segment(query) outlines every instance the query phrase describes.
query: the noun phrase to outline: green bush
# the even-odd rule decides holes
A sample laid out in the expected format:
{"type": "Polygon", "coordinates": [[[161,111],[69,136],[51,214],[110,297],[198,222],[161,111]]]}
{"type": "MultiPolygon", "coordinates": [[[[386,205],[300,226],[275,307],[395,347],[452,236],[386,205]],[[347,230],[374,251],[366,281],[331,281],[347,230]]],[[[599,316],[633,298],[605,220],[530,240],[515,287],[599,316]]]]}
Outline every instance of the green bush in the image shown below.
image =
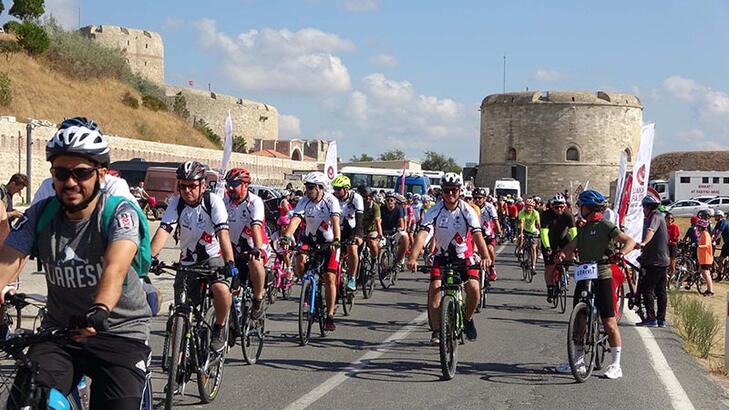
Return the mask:
{"type": "Polygon", "coordinates": [[[152,96],[162,100],[164,99],[164,91],[160,86],[153,82],[137,74],[132,74],[130,70],[122,79],[123,80],[128,83],[142,95],[145,96],[152,96]]]}
{"type": "Polygon", "coordinates": [[[682,297],[673,297],[669,299],[671,302],[671,308],[674,309],[677,315],[677,325],[680,334],[688,343],[694,347],[701,358],[707,358],[716,341],[716,337],[721,329],[721,323],[714,313],[707,309],[701,301],[694,299],[686,300],[682,297]]]}
{"type": "Polygon", "coordinates": [[[130,93],[126,92],[122,99],[122,103],[127,106],[134,109],[138,109],[139,105],[139,100],[134,96],[130,93]]]}
{"type": "Polygon", "coordinates": [[[222,147],[221,139],[209,126],[202,118],[198,120],[194,121],[194,128],[202,132],[206,137],[209,140],[219,147],[222,147]]]}
{"type": "Polygon", "coordinates": [[[19,52],[22,50],[22,47],[15,41],[3,39],[0,39],[0,53],[4,54],[9,61],[11,54],[19,52]]]}
{"type": "Polygon", "coordinates": [[[10,20],[3,25],[3,28],[6,33],[13,33],[13,34],[17,33],[22,24],[19,22],[14,20],[10,20]]]}
{"type": "Polygon", "coordinates": [[[140,134],[142,136],[147,139],[152,139],[153,137],[152,129],[146,122],[142,122],[138,124],[137,125],[137,130],[140,134]]]}
{"type": "Polygon", "coordinates": [[[237,135],[233,136],[233,144],[232,151],[235,152],[243,153],[247,153],[247,142],[243,136],[240,136],[237,135]]]}
{"type": "Polygon", "coordinates": [[[142,98],[142,105],[147,108],[155,112],[160,111],[167,111],[167,107],[165,103],[160,99],[154,96],[150,95],[144,95],[142,98]]]}
{"type": "Polygon", "coordinates": [[[34,55],[41,54],[49,48],[49,36],[43,28],[29,21],[26,21],[21,24],[16,33],[18,40],[18,42],[29,54],[34,55]]]}
{"type": "Polygon", "coordinates": [[[189,116],[189,112],[186,106],[186,98],[181,95],[177,95],[174,100],[172,107],[172,111],[182,118],[186,120],[189,116]]]}
{"type": "Polygon", "coordinates": [[[7,74],[0,72],[0,105],[4,106],[8,106],[12,101],[12,95],[11,80],[7,74]]]}

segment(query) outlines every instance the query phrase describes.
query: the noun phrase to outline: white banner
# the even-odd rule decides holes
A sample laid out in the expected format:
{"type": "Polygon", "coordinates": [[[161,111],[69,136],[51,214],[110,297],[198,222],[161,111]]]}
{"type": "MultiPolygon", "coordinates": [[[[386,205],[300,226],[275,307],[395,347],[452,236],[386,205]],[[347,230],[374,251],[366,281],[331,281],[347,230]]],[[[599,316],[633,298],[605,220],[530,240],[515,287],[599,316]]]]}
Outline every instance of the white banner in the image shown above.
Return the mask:
{"type": "Polygon", "coordinates": [[[336,141],[333,141],[329,144],[327,152],[324,169],[324,172],[330,181],[334,179],[338,172],[337,167],[337,150],[336,141]]]}
{"type": "Polygon", "coordinates": [[[620,204],[625,182],[625,176],[627,169],[627,152],[622,151],[620,155],[618,174],[616,185],[615,196],[612,200],[613,209],[617,212],[620,204]]]}
{"type": "MultiPolygon", "coordinates": [[[[630,200],[628,210],[624,222],[625,232],[634,239],[638,243],[642,242],[643,230],[643,221],[644,217],[641,202],[643,198],[648,192],[648,185],[655,129],[655,124],[651,123],[643,126],[641,133],[640,146],[636,159],[633,165],[632,180],[633,180],[630,195],[630,200]]],[[[634,261],[640,253],[638,250],[629,254],[629,259],[634,261]]]]}
{"type": "Polygon", "coordinates": [[[228,164],[232,153],[233,139],[233,129],[231,112],[229,111],[226,119],[224,125],[225,136],[223,154],[221,165],[221,173],[218,178],[218,182],[216,186],[215,193],[221,197],[224,197],[225,189],[225,175],[228,169],[228,164]]]}

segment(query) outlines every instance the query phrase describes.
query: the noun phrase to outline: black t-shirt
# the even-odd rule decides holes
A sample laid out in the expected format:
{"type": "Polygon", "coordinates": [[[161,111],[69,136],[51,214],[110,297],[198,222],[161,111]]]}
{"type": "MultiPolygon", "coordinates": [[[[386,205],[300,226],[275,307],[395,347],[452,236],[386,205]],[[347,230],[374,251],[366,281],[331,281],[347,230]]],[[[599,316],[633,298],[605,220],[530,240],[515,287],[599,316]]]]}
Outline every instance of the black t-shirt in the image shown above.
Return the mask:
{"type": "Polygon", "coordinates": [[[0,184],[0,201],[2,201],[6,208],[6,212],[9,212],[13,210],[13,206],[12,199],[7,190],[7,189],[6,185],[2,184],[0,184]]]}
{"type": "Polygon", "coordinates": [[[380,209],[381,217],[381,223],[383,232],[391,231],[395,230],[399,228],[399,222],[401,218],[405,218],[406,214],[405,210],[402,206],[397,206],[392,210],[388,210],[387,206],[383,205],[380,209]]]}
{"type": "Polygon", "coordinates": [[[570,212],[565,211],[562,215],[558,215],[554,210],[549,209],[541,214],[541,224],[542,228],[548,229],[549,242],[552,249],[563,248],[569,241],[568,234],[569,228],[575,227],[574,217],[572,216],[570,212]]]}

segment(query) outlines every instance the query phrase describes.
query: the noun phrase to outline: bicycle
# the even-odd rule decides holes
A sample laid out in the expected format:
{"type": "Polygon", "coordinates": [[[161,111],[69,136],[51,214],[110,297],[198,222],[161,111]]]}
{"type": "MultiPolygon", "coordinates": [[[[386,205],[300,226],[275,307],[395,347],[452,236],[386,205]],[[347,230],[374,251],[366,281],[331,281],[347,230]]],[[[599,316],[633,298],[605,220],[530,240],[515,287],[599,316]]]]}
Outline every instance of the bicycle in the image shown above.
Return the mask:
{"type": "Polygon", "coordinates": [[[291,288],[295,283],[290,274],[290,271],[287,270],[288,266],[285,266],[284,259],[284,254],[278,252],[271,268],[274,276],[273,288],[271,289],[271,293],[280,292],[283,299],[288,300],[290,296],[291,288]]]}
{"type": "Polygon", "coordinates": [[[459,272],[464,269],[479,268],[475,265],[457,266],[449,263],[441,267],[441,283],[440,292],[441,300],[440,309],[439,348],[442,376],[447,380],[453,379],[456,373],[458,358],[457,352],[459,344],[464,344],[465,303],[464,298],[464,283],[461,278],[454,270],[458,268],[459,272]]]}
{"type": "Polygon", "coordinates": [[[489,276],[487,271],[481,268],[480,267],[480,259],[478,256],[475,261],[475,265],[479,265],[479,275],[480,293],[480,297],[479,302],[476,307],[476,313],[480,313],[481,310],[486,308],[487,304],[487,299],[489,290],[491,287],[489,276]]]}
{"type": "Polygon", "coordinates": [[[559,263],[556,263],[553,271],[553,281],[554,293],[552,300],[552,305],[555,309],[559,307],[560,313],[565,313],[567,304],[567,298],[569,287],[569,276],[568,269],[571,264],[563,262],[559,263]]]}
{"type": "Polygon", "coordinates": [[[394,260],[397,254],[397,250],[395,245],[394,237],[398,235],[398,231],[392,232],[394,233],[385,234],[385,243],[382,247],[381,245],[379,267],[379,279],[383,289],[388,289],[396,283],[399,269],[394,260]]]}
{"type": "Polygon", "coordinates": [[[194,372],[202,403],[210,403],[217,397],[222,381],[224,364],[227,348],[219,353],[210,349],[213,328],[215,321],[215,313],[207,279],[216,273],[209,267],[194,267],[184,266],[178,263],[168,264],[161,262],[152,270],[155,275],[165,273],[176,275],[168,271],[175,271],[177,275],[183,275],[184,288],[175,306],[171,308],[163,347],[162,366],[168,375],[165,399],[165,410],[172,409],[174,394],[185,395],[185,388],[194,372]]]}
{"type": "Polygon", "coordinates": [[[574,307],[570,316],[567,338],[568,356],[569,363],[573,376],[578,383],[583,383],[591,376],[593,369],[597,370],[601,369],[608,346],[608,337],[603,328],[595,301],[595,295],[592,290],[598,278],[598,265],[603,263],[592,262],[580,262],[574,272],[574,278],[577,283],[586,282],[585,289],[580,292],[579,301],[574,307]],[[579,358],[578,347],[582,346],[582,357],[579,358]]]}
{"type": "Polygon", "coordinates": [[[356,290],[351,290],[347,287],[348,273],[346,250],[349,245],[353,244],[353,240],[348,240],[343,243],[340,253],[341,257],[337,274],[337,298],[342,304],[344,316],[349,316],[354,306],[354,299],[356,290]]]}
{"type": "Polygon", "coordinates": [[[362,286],[363,299],[368,299],[371,297],[374,287],[376,271],[379,267],[376,258],[371,258],[371,252],[368,245],[364,244],[360,253],[359,276],[358,274],[359,281],[362,286]]]}
{"type": "Polygon", "coordinates": [[[308,256],[301,284],[301,292],[299,300],[298,325],[300,345],[305,346],[310,340],[312,327],[314,322],[318,322],[321,337],[325,337],[324,322],[326,315],[326,311],[325,300],[322,294],[323,281],[321,273],[326,269],[326,252],[329,248],[330,244],[322,244],[324,245],[310,246],[308,250],[308,256]]]}
{"type": "MultiPolygon", "coordinates": [[[[250,365],[255,364],[259,359],[263,349],[266,331],[265,330],[266,302],[271,300],[269,295],[277,290],[271,285],[264,288],[265,295],[261,301],[260,309],[262,310],[260,317],[257,319],[252,318],[253,300],[254,296],[249,274],[246,268],[246,272],[240,271],[238,278],[243,280],[240,281],[240,286],[232,292],[232,303],[230,312],[228,346],[233,347],[238,336],[240,336],[243,356],[246,363],[250,365]]],[[[246,261],[250,256],[246,251],[240,256],[246,261]]]]}
{"type": "Polygon", "coordinates": [[[635,265],[623,257],[618,265],[624,274],[629,287],[629,293],[625,295],[624,284],[621,284],[617,289],[619,305],[615,313],[617,322],[620,323],[623,317],[625,302],[627,300],[629,310],[634,310],[641,320],[645,320],[645,313],[643,309],[642,296],[638,290],[638,283],[643,280],[645,270],[635,265]]]}
{"type": "Polygon", "coordinates": [[[522,280],[524,280],[528,283],[531,283],[536,273],[533,267],[535,262],[532,258],[532,254],[531,250],[535,240],[535,239],[539,237],[531,234],[525,233],[523,236],[521,251],[522,256],[520,259],[520,263],[522,270],[522,280]]]}

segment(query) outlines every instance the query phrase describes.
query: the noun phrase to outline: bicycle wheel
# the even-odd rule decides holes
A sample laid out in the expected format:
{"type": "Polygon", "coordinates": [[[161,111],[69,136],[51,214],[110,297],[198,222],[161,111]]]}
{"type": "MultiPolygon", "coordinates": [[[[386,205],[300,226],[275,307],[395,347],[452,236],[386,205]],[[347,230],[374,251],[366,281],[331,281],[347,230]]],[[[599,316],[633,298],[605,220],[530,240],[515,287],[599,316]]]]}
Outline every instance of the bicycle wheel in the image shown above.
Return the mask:
{"type": "Polygon", "coordinates": [[[249,317],[245,318],[245,322],[243,326],[241,337],[241,345],[244,359],[247,364],[251,365],[256,363],[260,356],[264,346],[265,324],[265,311],[259,320],[254,320],[249,317]]]}
{"type": "Polygon", "coordinates": [[[348,292],[346,284],[346,280],[342,279],[338,287],[337,292],[337,300],[341,302],[343,309],[343,314],[345,317],[350,315],[350,311],[351,305],[348,301],[348,292]]]}
{"type": "Polygon", "coordinates": [[[456,311],[457,307],[453,296],[447,295],[441,300],[440,313],[440,337],[439,346],[441,367],[443,376],[446,380],[451,380],[455,376],[458,358],[457,353],[459,343],[456,330],[457,313],[456,311]]]}
{"type": "Polygon", "coordinates": [[[223,367],[225,359],[225,350],[221,353],[215,352],[210,350],[210,344],[212,336],[212,329],[215,323],[215,312],[214,307],[209,307],[206,313],[204,323],[199,325],[202,328],[199,335],[200,345],[197,349],[201,349],[198,356],[204,358],[204,362],[198,364],[197,375],[197,383],[201,401],[206,404],[211,402],[216,398],[222,383],[223,371],[223,367]]]}
{"type": "Polygon", "coordinates": [[[700,272],[696,272],[695,275],[695,280],[694,280],[697,290],[699,294],[703,294],[707,289],[707,285],[705,280],[700,272]]]}
{"type": "Polygon", "coordinates": [[[380,264],[379,273],[379,280],[383,288],[384,289],[388,289],[392,284],[391,280],[392,268],[392,256],[389,250],[386,248],[381,251],[379,266],[380,264]]]}
{"type": "Polygon", "coordinates": [[[566,276],[566,272],[563,272],[561,278],[560,292],[558,297],[559,299],[559,309],[561,314],[564,314],[566,311],[568,292],[568,281],[566,276]]]}
{"type": "Polygon", "coordinates": [[[364,299],[368,299],[371,297],[374,287],[374,279],[376,261],[368,257],[367,259],[363,261],[363,272],[362,272],[364,280],[362,286],[363,295],[364,299]]]}
{"type": "Polygon", "coordinates": [[[170,346],[170,354],[165,360],[168,364],[167,368],[168,377],[165,400],[165,410],[172,410],[173,397],[178,388],[178,383],[183,383],[184,379],[181,374],[182,370],[184,357],[183,345],[185,341],[184,336],[187,332],[185,319],[181,316],[173,316],[172,327],[170,333],[171,337],[170,346]]]}
{"type": "Polygon", "coordinates": [[[310,306],[311,294],[313,290],[311,280],[304,279],[301,290],[301,294],[299,300],[298,324],[300,345],[304,346],[309,342],[311,334],[311,330],[314,320],[314,309],[310,306]]]}
{"type": "MultiPolygon", "coordinates": [[[[594,370],[601,370],[605,361],[605,356],[608,349],[606,345],[608,339],[605,339],[600,341],[595,344],[595,351],[594,370]]],[[[604,332],[601,331],[601,327],[598,320],[594,320],[593,323],[593,334],[595,339],[602,339],[604,332]]]]}
{"type": "Polygon", "coordinates": [[[169,367],[170,346],[173,339],[173,327],[174,317],[172,314],[172,307],[170,309],[166,323],[166,328],[165,337],[163,343],[161,362],[161,367],[163,372],[167,372],[169,367]]]}
{"type": "Polygon", "coordinates": [[[589,378],[592,372],[592,366],[594,362],[594,355],[595,351],[593,341],[590,337],[590,313],[588,305],[583,302],[579,302],[574,308],[571,314],[568,326],[567,341],[568,358],[571,370],[574,377],[578,382],[583,383],[589,378]],[[580,349],[582,354],[580,357],[580,349]]]}

